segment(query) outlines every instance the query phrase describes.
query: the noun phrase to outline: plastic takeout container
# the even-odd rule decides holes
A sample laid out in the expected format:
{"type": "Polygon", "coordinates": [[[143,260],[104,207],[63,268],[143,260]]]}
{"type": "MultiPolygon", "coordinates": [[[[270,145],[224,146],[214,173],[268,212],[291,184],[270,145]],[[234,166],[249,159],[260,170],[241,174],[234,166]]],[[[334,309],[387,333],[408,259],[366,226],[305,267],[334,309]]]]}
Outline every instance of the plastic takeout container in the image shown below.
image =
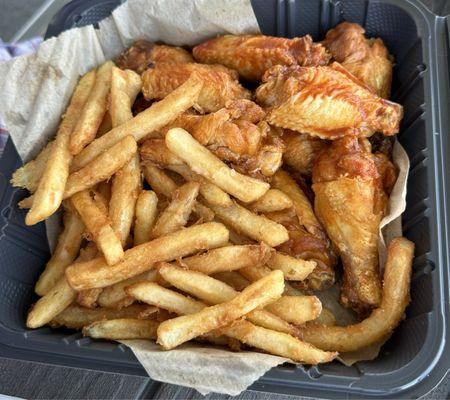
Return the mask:
{"type": "MultiPolygon", "coordinates": [[[[251,0],[263,34],[290,37],[311,34],[315,40],[321,40],[327,30],[345,20],[359,23],[366,28],[367,35],[381,37],[395,57],[393,100],[403,104],[405,115],[398,138],[407,151],[411,161],[406,210],[403,216],[403,234],[417,245],[411,291],[412,301],[404,321],[384,347],[376,361],[360,362],[351,367],[346,367],[337,362],[310,368],[287,365],[272,369],[250,389],[318,397],[341,398],[346,397],[412,398],[421,396],[436,386],[445,375],[450,365],[450,337],[448,332],[449,296],[449,252],[447,199],[449,188],[449,145],[448,141],[450,104],[448,56],[449,34],[447,18],[435,16],[417,1],[409,0],[321,0],[251,0]]],[[[22,164],[13,144],[8,141],[0,166],[0,352],[2,356],[112,372],[145,375],[144,371],[130,350],[120,344],[83,338],[79,332],[46,328],[27,330],[24,323],[29,305],[36,300],[32,287],[49,256],[44,224],[28,227],[24,223],[25,212],[17,208],[17,202],[25,196],[25,192],[11,187],[9,182],[12,172],[22,164]]],[[[47,37],[58,34],[65,29],[97,22],[121,2],[116,0],[76,0],[64,7],[48,26],[47,37]]]]}

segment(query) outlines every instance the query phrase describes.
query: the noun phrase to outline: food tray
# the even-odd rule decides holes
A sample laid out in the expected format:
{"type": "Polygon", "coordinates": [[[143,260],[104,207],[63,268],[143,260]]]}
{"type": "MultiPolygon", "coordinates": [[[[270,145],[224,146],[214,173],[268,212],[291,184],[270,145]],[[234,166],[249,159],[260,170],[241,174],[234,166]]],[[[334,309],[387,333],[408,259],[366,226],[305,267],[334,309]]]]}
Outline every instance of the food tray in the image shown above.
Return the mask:
{"type": "MultiPolygon", "coordinates": [[[[345,19],[365,26],[368,35],[381,37],[395,57],[393,100],[404,105],[405,116],[398,137],[410,157],[411,169],[408,184],[407,208],[403,216],[404,235],[417,245],[411,289],[412,302],[407,311],[406,318],[383,349],[376,361],[360,362],[351,367],[346,367],[337,362],[310,368],[287,365],[273,369],[250,388],[256,390],[316,397],[341,398],[378,397],[382,398],[419,397],[435,387],[448,371],[450,365],[448,324],[449,306],[449,251],[447,201],[450,169],[448,135],[450,102],[448,56],[449,33],[447,19],[434,15],[418,2],[411,0],[321,0],[251,0],[262,31],[266,34],[290,37],[310,34],[317,40],[323,38],[326,31],[345,19]]],[[[28,228],[24,223],[25,212],[17,208],[17,201],[25,196],[25,191],[12,188],[9,182],[12,172],[22,163],[10,139],[0,162],[0,352],[2,356],[112,372],[142,375],[146,373],[128,348],[118,343],[91,340],[69,330],[44,328],[27,331],[25,324],[27,310],[36,297],[33,292],[33,286],[49,255],[44,223],[28,228]]],[[[120,0],[76,0],[66,5],[55,17],[47,29],[47,37],[59,34],[63,30],[96,22],[110,13],[120,0]]]]}

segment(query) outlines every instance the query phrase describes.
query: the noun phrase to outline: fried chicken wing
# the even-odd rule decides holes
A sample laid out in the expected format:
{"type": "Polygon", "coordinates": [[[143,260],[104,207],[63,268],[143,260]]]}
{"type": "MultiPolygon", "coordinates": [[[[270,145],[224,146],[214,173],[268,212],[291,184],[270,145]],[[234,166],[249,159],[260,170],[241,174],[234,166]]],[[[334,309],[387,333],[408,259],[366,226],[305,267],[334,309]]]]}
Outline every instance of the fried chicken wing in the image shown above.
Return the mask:
{"type": "Polygon", "coordinates": [[[240,36],[224,35],[207,41],[193,48],[194,58],[201,63],[212,64],[218,63],[238,71],[241,77],[250,81],[260,80],[266,70],[275,65],[279,64],[288,66],[293,65],[309,66],[326,65],[330,59],[330,55],[322,45],[313,42],[309,35],[297,38],[291,39],[259,35],[244,35],[240,36]]]}
{"type": "Polygon", "coordinates": [[[257,102],[268,108],[268,122],[274,125],[319,137],[323,139],[335,139],[349,135],[367,137],[378,131],[386,135],[393,135],[399,131],[399,126],[403,111],[400,105],[380,98],[362,84],[338,63],[323,67],[275,66],[264,74],[263,83],[256,91],[257,102]]]}
{"type": "Polygon", "coordinates": [[[327,142],[321,139],[313,137],[312,136],[285,129],[282,138],[286,148],[283,157],[283,162],[295,171],[306,176],[310,176],[312,172],[312,167],[315,160],[322,150],[327,147],[327,142]]]}
{"type": "MultiPolygon", "coordinates": [[[[176,127],[180,127],[186,130],[198,141],[223,160],[231,163],[237,171],[263,179],[273,175],[281,165],[284,146],[278,135],[278,128],[272,128],[262,120],[265,116],[265,112],[255,103],[244,99],[227,102],[227,106],[211,114],[199,115],[186,113],[179,116],[161,130],[161,135],[165,135],[168,130],[176,127]]],[[[142,158],[155,163],[156,158],[155,151],[141,152],[142,158]]],[[[147,143],[146,148],[154,146],[147,143]]]]}
{"type": "Polygon", "coordinates": [[[380,38],[372,39],[367,39],[364,34],[365,30],[359,25],[355,23],[344,22],[327,32],[326,37],[322,44],[328,48],[335,60],[339,62],[349,71],[369,86],[374,89],[378,96],[388,99],[390,95],[392,77],[392,58],[383,42],[380,38]]]}
{"type": "Polygon", "coordinates": [[[206,65],[194,63],[165,63],[159,62],[144,72],[142,76],[143,82],[142,92],[147,100],[156,99],[162,99],[182,84],[194,73],[204,82],[203,87],[199,96],[197,107],[198,111],[205,112],[213,112],[225,107],[226,103],[231,100],[242,99],[248,99],[252,96],[249,91],[241,86],[238,81],[238,77],[237,72],[220,65],[206,65]]]}
{"type": "Polygon", "coordinates": [[[151,67],[154,63],[161,62],[187,63],[194,61],[190,53],[183,48],[165,45],[157,45],[151,42],[144,40],[137,40],[131,47],[123,52],[115,61],[117,66],[122,69],[130,69],[140,73],[144,72],[147,68],[151,67]]]}
{"type": "Polygon", "coordinates": [[[372,154],[354,137],[347,137],[333,142],[330,148],[321,153],[313,167],[313,183],[312,187],[315,194],[315,212],[325,228],[331,240],[341,256],[344,272],[344,276],[341,294],[341,300],[344,305],[353,309],[363,315],[379,305],[381,298],[381,283],[379,274],[378,255],[378,234],[380,222],[385,210],[387,198],[383,188],[383,182],[372,154]]]}

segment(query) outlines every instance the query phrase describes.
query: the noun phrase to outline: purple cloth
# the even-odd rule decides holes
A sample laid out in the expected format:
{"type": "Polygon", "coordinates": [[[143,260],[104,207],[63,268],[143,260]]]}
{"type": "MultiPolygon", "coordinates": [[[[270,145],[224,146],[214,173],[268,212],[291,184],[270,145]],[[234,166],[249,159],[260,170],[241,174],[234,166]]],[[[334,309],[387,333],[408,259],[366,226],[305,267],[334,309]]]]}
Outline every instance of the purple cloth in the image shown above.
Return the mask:
{"type": "MultiPolygon", "coordinates": [[[[39,37],[35,37],[27,41],[10,44],[6,44],[0,38],[0,62],[9,60],[15,57],[32,53],[36,52],[43,39],[39,37]]],[[[2,154],[8,137],[8,132],[0,115],[0,158],[2,154]]]]}

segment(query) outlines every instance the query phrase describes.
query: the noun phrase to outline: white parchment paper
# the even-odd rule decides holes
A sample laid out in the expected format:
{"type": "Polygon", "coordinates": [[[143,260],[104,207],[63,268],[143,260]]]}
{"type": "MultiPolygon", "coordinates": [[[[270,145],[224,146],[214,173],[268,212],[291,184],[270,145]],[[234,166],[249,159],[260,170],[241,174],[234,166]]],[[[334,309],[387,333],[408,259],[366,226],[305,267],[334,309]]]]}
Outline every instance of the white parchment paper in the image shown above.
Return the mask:
{"type": "MultiPolygon", "coordinates": [[[[0,111],[23,162],[32,159],[55,133],[62,114],[66,107],[79,76],[108,59],[114,58],[135,40],[141,38],[176,45],[194,45],[208,38],[227,33],[239,34],[260,32],[249,0],[129,0],[114,11],[111,17],[101,21],[97,30],[90,26],[70,30],[42,43],[37,54],[20,57],[0,64],[0,111]]],[[[195,388],[203,394],[215,392],[237,395],[270,369],[288,360],[280,357],[254,352],[231,352],[227,350],[194,344],[187,344],[169,352],[162,351],[157,345],[149,341],[135,340],[122,342],[130,347],[152,379],[195,388]]],[[[406,179],[409,163],[405,152],[397,142],[394,148],[394,158],[401,171],[390,201],[390,213],[383,221],[386,226],[381,237],[380,256],[385,259],[384,241],[402,233],[399,217],[405,206],[406,179]]],[[[378,354],[379,346],[367,354],[352,355],[351,361],[372,358],[378,354]]],[[[54,243],[56,236],[55,223],[48,223],[47,230],[50,244],[54,243]]],[[[347,322],[351,323],[351,318],[347,315],[347,322]]],[[[342,307],[335,312],[344,312],[342,307]]]]}

